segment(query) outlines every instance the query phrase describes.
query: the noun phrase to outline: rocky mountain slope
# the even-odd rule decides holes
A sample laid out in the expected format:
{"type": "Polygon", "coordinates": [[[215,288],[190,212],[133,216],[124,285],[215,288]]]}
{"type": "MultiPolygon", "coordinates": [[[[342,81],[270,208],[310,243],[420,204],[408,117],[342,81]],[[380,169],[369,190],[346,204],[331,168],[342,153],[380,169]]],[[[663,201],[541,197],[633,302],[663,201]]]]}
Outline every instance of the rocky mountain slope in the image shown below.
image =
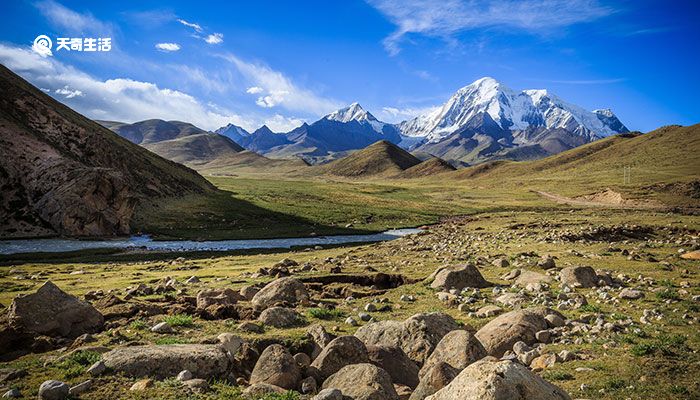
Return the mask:
{"type": "Polygon", "coordinates": [[[130,124],[107,121],[97,121],[132,142],[140,145],[167,159],[190,166],[194,166],[220,158],[224,158],[244,150],[241,146],[228,137],[219,134],[206,131],[186,122],[151,119],[130,124]]]}
{"type": "Polygon", "coordinates": [[[0,65],[0,184],[2,199],[0,203],[0,237],[23,237],[56,235],[77,236],[106,236],[128,234],[133,217],[143,203],[195,193],[214,192],[214,187],[192,170],[164,159],[122,138],[100,125],[82,116],[48,96],[5,67],[0,65]]]}

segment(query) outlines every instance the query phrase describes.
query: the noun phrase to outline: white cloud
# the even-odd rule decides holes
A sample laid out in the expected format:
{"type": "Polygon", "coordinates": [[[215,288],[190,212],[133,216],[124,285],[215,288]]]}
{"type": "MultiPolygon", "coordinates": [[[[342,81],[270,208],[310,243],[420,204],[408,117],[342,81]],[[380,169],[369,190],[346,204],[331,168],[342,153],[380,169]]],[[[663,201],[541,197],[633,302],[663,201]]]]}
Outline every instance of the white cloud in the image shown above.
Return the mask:
{"type": "Polygon", "coordinates": [[[56,94],[64,95],[65,99],[70,99],[75,97],[78,96],[84,96],[83,92],[79,90],[70,90],[68,85],[66,85],[62,88],[54,90],[56,94]]]}
{"type": "Polygon", "coordinates": [[[437,2],[430,0],[367,0],[369,4],[376,8],[397,26],[396,30],[383,41],[386,49],[392,56],[400,52],[400,43],[406,34],[419,34],[451,40],[453,35],[461,31],[482,28],[497,27],[535,32],[546,31],[596,19],[611,14],[614,10],[600,4],[598,0],[447,0],[437,2]]]}
{"type": "Polygon", "coordinates": [[[263,90],[255,94],[261,94],[256,101],[259,106],[269,108],[279,106],[292,111],[299,111],[319,115],[324,115],[339,108],[343,104],[335,100],[318,95],[312,91],[296,84],[288,77],[264,64],[245,61],[232,54],[227,54],[221,56],[232,63],[243,76],[254,86],[263,90]]]}
{"type": "Polygon", "coordinates": [[[251,87],[249,87],[246,91],[246,93],[251,94],[258,94],[263,92],[264,90],[263,88],[255,86],[251,87]]]}
{"type": "Polygon", "coordinates": [[[216,33],[208,35],[204,40],[208,43],[211,44],[219,44],[223,42],[223,34],[221,33],[216,33]]]}
{"type": "Polygon", "coordinates": [[[45,1],[41,1],[35,4],[36,7],[44,17],[48,19],[53,25],[62,29],[61,34],[72,33],[78,33],[98,35],[102,37],[112,37],[112,26],[97,19],[89,13],[79,13],[68,8],[52,0],[45,1]]]}
{"type": "Polygon", "coordinates": [[[167,52],[172,52],[180,50],[180,45],[176,43],[157,43],[155,46],[156,49],[167,52]]]}
{"type": "Polygon", "coordinates": [[[64,96],[61,100],[78,112],[90,118],[132,122],[154,118],[169,120],[181,120],[190,122],[202,128],[212,130],[231,122],[247,129],[256,129],[264,119],[260,117],[243,116],[209,104],[203,104],[191,95],[175,90],[160,87],[152,83],[123,78],[100,80],[70,66],[64,64],[54,58],[43,58],[28,48],[14,47],[0,44],[0,62],[38,87],[51,89],[54,93],[64,96]],[[75,95],[69,97],[70,92],[75,95]]]}
{"type": "Polygon", "coordinates": [[[202,27],[198,24],[189,22],[183,19],[177,19],[177,21],[181,23],[181,24],[194,29],[196,32],[201,33],[202,31],[202,27]]]}
{"type": "Polygon", "coordinates": [[[292,130],[297,127],[301,126],[305,121],[305,120],[299,118],[291,117],[286,117],[276,113],[273,117],[264,120],[264,124],[268,126],[273,132],[288,132],[292,130]]]}

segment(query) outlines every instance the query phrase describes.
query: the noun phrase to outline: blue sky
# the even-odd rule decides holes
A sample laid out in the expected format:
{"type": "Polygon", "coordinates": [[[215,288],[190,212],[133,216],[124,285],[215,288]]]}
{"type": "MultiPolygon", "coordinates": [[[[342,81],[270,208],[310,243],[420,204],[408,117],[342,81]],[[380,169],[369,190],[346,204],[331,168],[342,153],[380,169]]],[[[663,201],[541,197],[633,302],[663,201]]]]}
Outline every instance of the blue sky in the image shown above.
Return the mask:
{"type": "Polygon", "coordinates": [[[401,0],[273,2],[91,2],[49,1],[7,1],[0,3],[0,61],[61,101],[92,118],[132,122],[148,118],[179,119],[211,130],[230,122],[252,130],[265,123],[274,130],[285,131],[355,101],[386,122],[399,122],[446,101],[454,91],[483,76],[492,76],[514,90],[546,88],[566,100],[588,109],[611,108],[630,129],[647,131],[666,124],[692,124],[700,122],[700,23],[700,5],[694,1],[522,0],[518,1],[458,0],[429,1],[401,0]],[[95,53],[55,51],[57,37],[111,37],[112,51],[95,53]],[[54,41],[53,55],[44,57],[31,50],[35,37],[43,33],[54,41]]]}

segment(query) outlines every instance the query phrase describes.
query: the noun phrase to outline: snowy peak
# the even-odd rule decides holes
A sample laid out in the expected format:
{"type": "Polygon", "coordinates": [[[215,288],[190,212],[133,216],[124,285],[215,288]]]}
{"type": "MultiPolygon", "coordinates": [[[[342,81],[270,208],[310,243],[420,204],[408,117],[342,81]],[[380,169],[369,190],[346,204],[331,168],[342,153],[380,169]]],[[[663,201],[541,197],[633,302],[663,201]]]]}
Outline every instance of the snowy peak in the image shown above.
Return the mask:
{"type": "Polygon", "coordinates": [[[325,117],[326,119],[345,123],[349,122],[353,120],[360,122],[367,121],[377,121],[375,117],[370,113],[363,109],[359,103],[355,102],[347,107],[336,111],[330,114],[325,117]]]}
{"type": "Polygon", "coordinates": [[[467,125],[471,119],[481,114],[488,114],[495,123],[505,130],[514,131],[522,131],[532,128],[563,129],[585,137],[589,140],[627,131],[627,129],[610,110],[598,110],[590,112],[578,106],[566,102],[544,89],[516,92],[490,77],[484,77],[460,89],[440,108],[435,111],[401,123],[398,127],[403,135],[424,138],[430,142],[437,142],[467,125]]]}

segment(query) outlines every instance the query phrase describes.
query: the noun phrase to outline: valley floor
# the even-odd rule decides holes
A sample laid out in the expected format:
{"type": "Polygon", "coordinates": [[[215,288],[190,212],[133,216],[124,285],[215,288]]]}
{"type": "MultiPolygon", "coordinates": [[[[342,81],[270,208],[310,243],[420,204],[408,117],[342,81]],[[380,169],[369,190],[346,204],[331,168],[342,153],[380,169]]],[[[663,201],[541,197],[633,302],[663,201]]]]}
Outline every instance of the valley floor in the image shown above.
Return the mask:
{"type": "MultiPolygon", "coordinates": [[[[460,323],[478,329],[494,317],[476,317],[476,311],[487,305],[498,305],[504,312],[513,308],[495,301],[504,292],[522,293],[527,300],[515,308],[546,305],[559,310],[568,320],[581,322],[586,329],[571,330],[544,348],[545,354],[567,350],[577,354],[574,361],[557,362],[537,373],[567,391],[573,398],[608,399],[671,399],[700,397],[700,335],[696,326],[700,323],[700,261],[681,258],[682,254],[699,249],[700,217],[647,210],[573,209],[568,206],[542,206],[536,194],[522,194],[538,206],[517,211],[495,210],[470,216],[449,218],[429,228],[425,233],[372,245],[261,254],[189,256],[165,255],[157,259],[107,262],[45,263],[28,262],[2,267],[0,278],[0,304],[7,305],[19,294],[34,292],[47,279],[77,297],[96,290],[113,293],[123,299],[127,289],[141,284],[152,288],[172,277],[178,292],[133,296],[127,303],[153,305],[157,311],[128,317],[116,316],[107,320],[107,330],[94,336],[93,349],[67,356],[61,350],[27,355],[13,361],[0,363],[0,367],[26,371],[26,375],[0,382],[5,388],[16,388],[27,398],[34,398],[40,383],[50,378],[74,384],[92,378],[92,388],[79,396],[84,399],[143,398],[239,399],[243,388],[220,380],[211,381],[208,393],[192,393],[173,379],[157,380],[153,386],[142,391],[128,390],[136,380],[112,373],[91,378],[85,370],[98,357],[99,346],[110,348],[138,344],[205,343],[223,332],[234,332],[261,349],[275,341],[297,351],[306,347],[306,328],[317,323],[336,335],[353,334],[357,328],[345,322],[351,316],[362,326],[366,324],[358,316],[369,303],[391,305],[387,310],[366,312],[375,320],[403,320],[418,312],[439,311],[447,313],[460,323]],[[270,282],[274,278],[260,273],[283,259],[293,259],[299,267],[289,267],[292,276],[307,280],[313,302],[324,306],[296,307],[306,320],[302,327],[283,329],[265,327],[263,334],[240,331],[238,323],[247,318],[207,320],[193,312],[186,299],[203,289],[226,287],[236,290],[247,285],[270,282]],[[544,287],[525,289],[503,277],[515,268],[556,277],[562,268],[581,265],[609,272],[614,285],[586,289],[574,288],[572,292],[585,296],[587,305],[572,307],[562,305],[569,295],[556,280],[544,287]],[[437,267],[473,262],[485,278],[499,287],[454,296],[432,289],[425,280],[437,267]],[[366,276],[378,272],[401,275],[404,283],[390,289],[343,282],[342,276],[366,276]],[[160,321],[169,321],[175,332],[157,335],[148,329],[160,321]],[[634,300],[620,298],[622,287],[639,289],[644,297],[634,300]],[[545,256],[551,256],[556,266],[545,271],[540,264],[545,256]],[[404,301],[410,295],[416,301],[404,301]]],[[[382,192],[382,186],[367,185],[364,191],[414,208],[409,195],[400,191],[382,192]]],[[[417,225],[439,216],[426,212],[427,218],[409,222],[417,225]]],[[[298,398],[293,394],[271,398],[298,398]]],[[[368,210],[357,207],[358,217],[368,210]]],[[[327,212],[342,214],[342,207],[327,212]]],[[[265,181],[257,189],[265,191],[265,181]]],[[[434,198],[449,195],[433,193],[434,198]]]]}

